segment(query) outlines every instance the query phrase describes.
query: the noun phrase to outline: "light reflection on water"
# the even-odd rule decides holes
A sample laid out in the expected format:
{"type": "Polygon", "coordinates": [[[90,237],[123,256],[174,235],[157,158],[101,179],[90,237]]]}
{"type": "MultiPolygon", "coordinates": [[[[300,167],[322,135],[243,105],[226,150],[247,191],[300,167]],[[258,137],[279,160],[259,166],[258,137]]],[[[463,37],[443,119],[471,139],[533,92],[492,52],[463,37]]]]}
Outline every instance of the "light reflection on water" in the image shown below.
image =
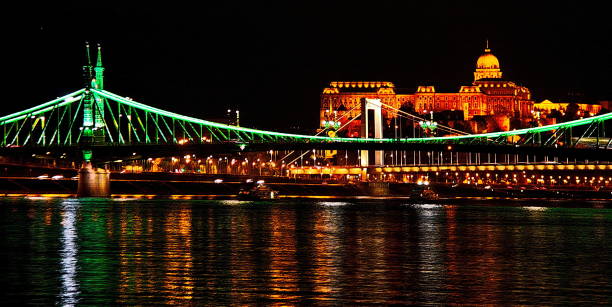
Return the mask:
{"type": "Polygon", "coordinates": [[[62,226],[62,231],[60,257],[60,268],[62,285],[59,295],[61,306],[73,306],[77,304],[79,300],[79,283],[77,279],[77,271],[78,261],[77,256],[78,250],[76,222],[77,213],[80,205],[78,202],[66,200],[60,203],[62,218],[61,224],[62,226]]]}
{"type": "Polygon", "coordinates": [[[318,205],[323,206],[329,206],[333,207],[338,206],[344,206],[352,204],[348,202],[330,201],[325,201],[323,202],[317,202],[318,205]]]}
{"type": "Polygon", "coordinates": [[[549,208],[545,207],[531,206],[524,206],[523,209],[530,211],[538,212],[539,211],[545,211],[549,208]]]}
{"type": "Polygon", "coordinates": [[[254,204],[255,202],[255,201],[237,200],[231,199],[227,199],[229,200],[218,200],[217,202],[222,205],[226,205],[230,206],[237,205],[254,204]]]}
{"type": "Polygon", "coordinates": [[[442,205],[438,204],[405,204],[408,206],[419,209],[423,209],[428,210],[433,209],[437,209],[442,207],[442,205]]]}
{"type": "Polygon", "coordinates": [[[518,203],[511,207],[477,206],[442,204],[412,204],[384,201],[294,201],[272,202],[157,200],[83,200],[24,199],[0,201],[0,248],[8,260],[0,265],[10,285],[5,288],[9,305],[33,304],[146,305],[164,304],[183,305],[245,305],[468,304],[573,304],[612,303],[612,209],[598,208],[550,208],[531,203],[518,203]]]}

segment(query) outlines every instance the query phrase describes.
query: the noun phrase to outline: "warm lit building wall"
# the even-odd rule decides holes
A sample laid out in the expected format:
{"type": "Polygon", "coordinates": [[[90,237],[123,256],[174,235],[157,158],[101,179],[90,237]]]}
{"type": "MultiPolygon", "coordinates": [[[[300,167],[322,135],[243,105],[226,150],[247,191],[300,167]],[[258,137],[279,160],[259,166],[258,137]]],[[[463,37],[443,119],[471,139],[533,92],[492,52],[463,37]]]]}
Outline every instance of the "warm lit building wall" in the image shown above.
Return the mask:
{"type": "Polygon", "coordinates": [[[438,112],[439,111],[450,110],[454,111],[455,110],[461,110],[462,106],[460,101],[460,97],[455,93],[440,93],[436,95],[434,103],[434,111],[438,112]]]}
{"type": "Polygon", "coordinates": [[[582,104],[578,104],[579,108],[579,110],[585,113],[585,115],[592,116],[597,114],[601,111],[602,107],[601,105],[596,104],[592,104],[580,103],[582,104]]]}
{"type": "Polygon", "coordinates": [[[534,105],[534,110],[536,110],[542,112],[549,113],[553,110],[555,110],[561,112],[565,112],[566,108],[569,103],[555,103],[549,100],[545,100],[537,104],[536,102],[534,105]]]}
{"type": "Polygon", "coordinates": [[[434,102],[436,97],[435,88],[434,86],[419,86],[415,94],[414,107],[415,111],[420,113],[425,112],[432,111],[434,108],[434,102]]]}
{"type": "Polygon", "coordinates": [[[413,94],[397,94],[396,97],[396,101],[400,108],[404,106],[414,106],[415,104],[415,95],[413,94]]]}
{"type": "Polygon", "coordinates": [[[486,114],[493,115],[504,115],[515,116],[521,118],[528,117],[533,109],[533,101],[531,101],[531,93],[526,87],[518,86],[514,82],[494,79],[482,79],[474,82],[474,84],[480,88],[482,92],[486,94],[487,104],[486,114]]]}

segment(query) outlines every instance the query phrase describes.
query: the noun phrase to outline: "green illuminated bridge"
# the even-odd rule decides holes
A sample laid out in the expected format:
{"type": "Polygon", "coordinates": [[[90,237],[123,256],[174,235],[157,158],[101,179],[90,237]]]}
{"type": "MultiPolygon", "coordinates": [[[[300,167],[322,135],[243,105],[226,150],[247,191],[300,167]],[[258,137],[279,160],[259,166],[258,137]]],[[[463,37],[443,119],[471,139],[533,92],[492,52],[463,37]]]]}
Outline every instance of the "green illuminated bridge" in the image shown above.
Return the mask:
{"type": "Polygon", "coordinates": [[[113,93],[104,89],[101,57],[99,48],[96,66],[90,64],[84,67],[90,78],[87,87],[50,101],[13,114],[0,117],[0,127],[3,133],[2,152],[19,152],[36,153],[56,149],[73,152],[82,151],[103,155],[121,156],[136,151],[147,151],[149,155],[161,155],[192,150],[227,151],[261,151],[273,149],[376,149],[411,150],[442,150],[481,152],[529,152],[550,154],[554,148],[554,153],[563,156],[582,156],[590,159],[609,160],[612,155],[610,133],[604,124],[612,118],[612,113],[551,125],[510,131],[481,134],[461,135],[421,138],[348,138],[305,135],[259,130],[223,124],[191,117],[156,108],[113,93]]]}

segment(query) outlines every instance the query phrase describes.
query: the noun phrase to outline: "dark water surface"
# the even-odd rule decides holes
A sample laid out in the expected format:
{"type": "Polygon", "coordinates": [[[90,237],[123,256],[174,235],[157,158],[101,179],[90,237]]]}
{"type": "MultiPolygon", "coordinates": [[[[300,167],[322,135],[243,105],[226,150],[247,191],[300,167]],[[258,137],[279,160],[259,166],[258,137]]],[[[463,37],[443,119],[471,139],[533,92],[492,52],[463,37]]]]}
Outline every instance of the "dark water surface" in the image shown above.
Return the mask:
{"type": "Polygon", "coordinates": [[[582,208],[569,208],[567,203],[550,208],[533,202],[515,203],[511,206],[496,206],[495,202],[457,205],[444,204],[420,205],[383,201],[338,202],[334,201],[294,201],[259,203],[233,201],[117,200],[82,201],[74,199],[0,199],[0,266],[4,306],[28,303],[46,305],[188,304],[199,305],[349,305],[386,304],[612,304],[612,211],[607,204],[588,204],[582,208]]]}

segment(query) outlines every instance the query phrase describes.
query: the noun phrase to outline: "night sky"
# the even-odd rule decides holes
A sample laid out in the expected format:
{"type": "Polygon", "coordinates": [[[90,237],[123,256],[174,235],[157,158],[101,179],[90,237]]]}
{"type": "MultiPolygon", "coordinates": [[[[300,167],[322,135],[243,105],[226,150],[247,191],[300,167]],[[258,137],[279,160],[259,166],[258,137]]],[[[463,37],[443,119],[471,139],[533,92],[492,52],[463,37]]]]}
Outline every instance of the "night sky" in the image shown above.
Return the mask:
{"type": "Polygon", "coordinates": [[[581,93],[587,100],[612,99],[612,36],[608,10],[599,5],[587,5],[586,1],[557,2],[521,1],[456,2],[428,1],[418,4],[411,1],[322,1],[286,1],[282,4],[263,1],[203,1],[206,5],[191,6],[177,2],[83,1],[59,5],[49,0],[45,5],[32,2],[4,9],[2,23],[2,41],[3,74],[9,78],[3,82],[2,115],[44,102],[82,87],[81,67],[84,63],[84,42],[102,43],[106,89],[149,105],[200,118],[222,118],[227,108],[240,107],[242,126],[289,131],[289,127],[316,128],[318,121],[319,98],[322,88],[332,80],[392,81],[400,88],[414,88],[420,84],[433,84],[442,90],[456,92],[459,86],[472,83],[475,62],[488,39],[493,53],[499,58],[504,77],[530,88],[536,101],[563,97],[570,93],[581,93]]]}

